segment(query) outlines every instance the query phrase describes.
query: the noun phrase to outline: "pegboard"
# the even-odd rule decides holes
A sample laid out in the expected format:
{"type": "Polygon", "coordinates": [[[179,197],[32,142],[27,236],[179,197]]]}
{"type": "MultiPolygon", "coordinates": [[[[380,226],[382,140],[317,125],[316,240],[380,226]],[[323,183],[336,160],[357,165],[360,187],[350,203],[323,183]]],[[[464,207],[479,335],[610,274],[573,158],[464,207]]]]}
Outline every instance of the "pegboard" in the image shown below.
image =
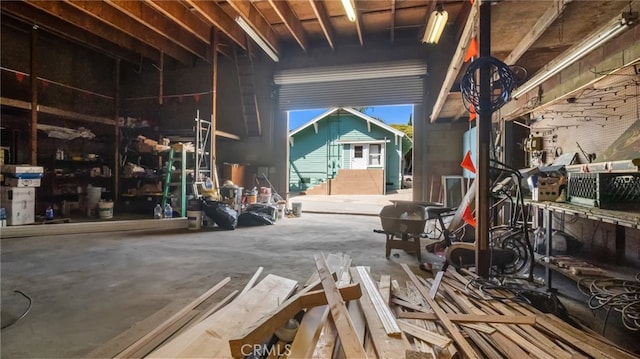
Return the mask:
{"type": "Polygon", "coordinates": [[[531,125],[531,135],[543,138],[543,151],[545,155],[545,163],[552,163],[558,154],[573,152],[577,153],[578,163],[590,163],[576,143],[588,154],[596,154],[595,163],[602,160],[601,154],[632,125],[640,118],[640,75],[636,74],[632,66],[618,73],[609,76],[598,83],[558,102],[532,113],[532,117],[540,120],[531,125]]]}

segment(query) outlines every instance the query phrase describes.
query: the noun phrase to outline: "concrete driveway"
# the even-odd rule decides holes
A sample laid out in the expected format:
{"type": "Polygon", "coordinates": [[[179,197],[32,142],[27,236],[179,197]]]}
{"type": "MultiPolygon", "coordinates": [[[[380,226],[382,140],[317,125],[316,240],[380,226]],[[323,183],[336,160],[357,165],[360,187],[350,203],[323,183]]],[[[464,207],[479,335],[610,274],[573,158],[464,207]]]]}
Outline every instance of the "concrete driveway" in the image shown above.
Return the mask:
{"type": "Polygon", "coordinates": [[[290,196],[290,209],[291,203],[298,202],[302,204],[302,212],[316,213],[349,214],[377,216],[383,207],[390,204],[392,200],[401,200],[408,201],[412,199],[412,189],[401,189],[396,192],[385,195],[302,195],[290,196]]]}

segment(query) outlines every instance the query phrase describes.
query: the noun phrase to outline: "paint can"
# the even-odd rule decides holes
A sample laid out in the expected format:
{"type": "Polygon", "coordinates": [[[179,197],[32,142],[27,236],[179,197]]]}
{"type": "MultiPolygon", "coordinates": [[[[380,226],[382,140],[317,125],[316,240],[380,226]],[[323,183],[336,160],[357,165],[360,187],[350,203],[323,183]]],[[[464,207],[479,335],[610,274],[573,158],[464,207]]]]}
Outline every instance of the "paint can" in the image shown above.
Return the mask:
{"type": "Polygon", "coordinates": [[[200,230],[202,226],[202,211],[198,210],[198,211],[187,210],[188,229],[193,230],[200,230]]]}
{"type": "Polygon", "coordinates": [[[114,203],[111,201],[101,201],[97,203],[98,207],[98,211],[99,217],[101,219],[112,219],[113,217],[113,211],[114,203]]]}
{"type": "Polygon", "coordinates": [[[302,211],[302,203],[300,202],[292,202],[292,211],[295,217],[301,217],[302,211]]]}

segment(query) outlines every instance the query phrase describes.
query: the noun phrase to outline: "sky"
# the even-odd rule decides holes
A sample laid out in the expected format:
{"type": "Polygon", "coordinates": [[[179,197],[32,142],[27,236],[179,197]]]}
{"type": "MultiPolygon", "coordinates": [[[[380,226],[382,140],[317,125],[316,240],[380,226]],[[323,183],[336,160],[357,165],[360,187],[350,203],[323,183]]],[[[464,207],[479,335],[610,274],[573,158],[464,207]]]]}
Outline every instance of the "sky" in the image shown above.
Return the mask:
{"type": "MultiPolygon", "coordinates": [[[[413,105],[395,105],[393,106],[387,106],[367,107],[364,112],[365,114],[382,120],[387,124],[401,124],[406,125],[413,110],[413,105]]],[[[311,110],[290,111],[289,119],[289,130],[295,130],[300,126],[326,111],[328,109],[315,109],[311,110]]]]}

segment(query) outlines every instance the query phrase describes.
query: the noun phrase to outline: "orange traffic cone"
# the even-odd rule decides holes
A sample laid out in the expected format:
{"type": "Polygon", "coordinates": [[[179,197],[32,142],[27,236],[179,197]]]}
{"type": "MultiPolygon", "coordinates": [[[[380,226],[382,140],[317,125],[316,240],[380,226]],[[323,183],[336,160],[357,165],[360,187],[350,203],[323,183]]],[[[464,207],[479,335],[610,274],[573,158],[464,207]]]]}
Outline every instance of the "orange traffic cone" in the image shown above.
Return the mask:
{"type": "Polygon", "coordinates": [[[468,61],[472,58],[478,55],[479,51],[477,40],[474,38],[472,38],[466,53],[465,55],[464,62],[468,61]]]}

